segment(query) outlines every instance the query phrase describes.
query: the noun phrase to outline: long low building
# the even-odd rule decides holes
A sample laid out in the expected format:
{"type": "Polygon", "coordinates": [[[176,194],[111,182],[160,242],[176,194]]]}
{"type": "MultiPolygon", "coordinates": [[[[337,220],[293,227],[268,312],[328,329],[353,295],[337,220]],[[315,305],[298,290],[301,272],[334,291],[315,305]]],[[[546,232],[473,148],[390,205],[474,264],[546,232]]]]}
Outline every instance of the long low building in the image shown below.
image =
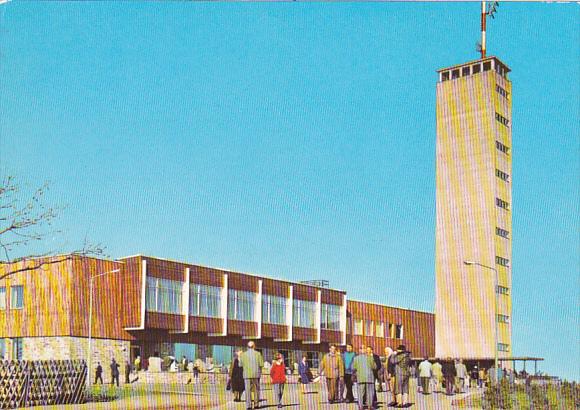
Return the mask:
{"type": "Polygon", "coordinates": [[[328,351],[329,345],[366,344],[381,352],[387,346],[394,348],[404,343],[415,357],[435,356],[434,314],[371,303],[349,300],[345,291],[195,265],[140,255],[114,260],[68,255],[45,259],[0,266],[0,278],[5,272],[21,271],[0,280],[0,355],[7,359],[86,359],[91,334],[91,366],[108,363],[113,357],[119,362],[154,355],[207,359],[211,357],[216,364],[230,363],[235,348],[244,346],[253,339],[268,361],[276,351],[280,351],[291,361],[298,361],[305,353],[312,366],[317,366],[322,352],[328,351]],[[89,331],[89,319],[92,303],[92,323],[89,331]],[[39,266],[34,269],[22,269],[28,266],[39,266]]]}

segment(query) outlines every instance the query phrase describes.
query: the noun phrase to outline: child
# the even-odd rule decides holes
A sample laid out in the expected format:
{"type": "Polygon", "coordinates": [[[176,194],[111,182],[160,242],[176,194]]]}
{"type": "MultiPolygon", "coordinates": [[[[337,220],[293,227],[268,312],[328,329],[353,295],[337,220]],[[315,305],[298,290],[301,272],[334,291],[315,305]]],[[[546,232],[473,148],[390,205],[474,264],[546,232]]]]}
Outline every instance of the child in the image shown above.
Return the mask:
{"type": "Polygon", "coordinates": [[[278,402],[278,408],[282,408],[282,398],[284,390],[284,385],[286,382],[286,371],[283,357],[281,353],[277,353],[274,361],[272,365],[270,370],[270,374],[272,381],[275,396],[278,402]]]}

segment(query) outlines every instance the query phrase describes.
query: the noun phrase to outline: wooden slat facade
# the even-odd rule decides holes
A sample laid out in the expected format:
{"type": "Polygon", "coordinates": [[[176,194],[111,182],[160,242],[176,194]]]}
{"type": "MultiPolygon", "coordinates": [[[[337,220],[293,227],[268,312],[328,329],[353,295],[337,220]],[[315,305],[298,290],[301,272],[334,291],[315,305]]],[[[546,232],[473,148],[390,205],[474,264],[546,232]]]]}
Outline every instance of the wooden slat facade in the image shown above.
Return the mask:
{"type": "MultiPolygon", "coordinates": [[[[72,278],[70,274],[69,261],[62,258],[53,258],[53,261],[63,260],[59,262],[47,264],[35,270],[19,272],[0,281],[0,287],[6,288],[6,309],[0,309],[0,338],[13,337],[58,336],[69,334],[71,325],[71,317],[68,313],[71,309],[71,295],[70,291],[72,278]],[[11,309],[11,287],[23,285],[24,309],[11,309]]],[[[35,265],[45,260],[38,260],[29,262],[22,262],[10,265],[0,265],[0,274],[35,265]]]]}
{"type": "MultiPolygon", "coordinates": [[[[320,290],[322,303],[342,305],[345,292],[204,267],[142,256],[133,256],[117,261],[80,257],[72,257],[60,262],[47,265],[36,271],[19,273],[0,281],[0,287],[7,287],[6,304],[10,307],[10,286],[24,285],[24,308],[19,310],[9,309],[0,310],[0,337],[71,336],[87,337],[88,333],[89,276],[117,269],[121,270],[95,279],[93,314],[93,337],[132,341],[138,344],[148,340],[203,344],[205,340],[215,344],[238,346],[246,344],[244,337],[252,337],[258,335],[256,322],[228,320],[227,336],[213,337],[207,334],[220,334],[223,329],[222,318],[188,317],[189,334],[173,333],[183,331],[185,318],[181,315],[146,312],[145,329],[125,331],[125,327],[137,328],[141,327],[141,314],[143,299],[143,264],[146,260],[147,275],[181,281],[185,280],[185,269],[190,268],[190,282],[222,287],[224,274],[228,275],[228,288],[257,292],[260,278],[263,294],[289,297],[289,286],[293,286],[294,300],[316,301],[320,290]]],[[[386,345],[395,348],[403,342],[414,356],[434,356],[434,314],[414,311],[356,301],[347,301],[347,341],[356,344],[369,344],[381,353],[386,345]],[[403,340],[352,334],[354,319],[403,325],[403,340]]],[[[293,327],[291,342],[274,342],[273,339],[287,339],[288,330],[286,325],[262,324],[262,338],[258,344],[291,349],[294,345],[306,350],[326,350],[329,343],[340,343],[341,335],[339,331],[321,329],[320,344],[302,344],[316,341],[317,329],[293,327]]]]}
{"type": "Polygon", "coordinates": [[[132,328],[139,327],[141,323],[142,285],[142,256],[137,256],[123,259],[120,259],[123,263],[123,275],[121,275],[121,286],[123,298],[123,302],[122,327],[127,327],[132,328]]]}
{"type": "Polygon", "coordinates": [[[357,301],[347,301],[347,309],[350,315],[351,322],[349,328],[353,330],[355,319],[363,319],[363,336],[351,334],[347,335],[347,341],[357,346],[362,344],[373,346],[375,352],[383,352],[385,347],[390,347],[395,350],[399,344],[404,344],[414,357],[435,356],[434,318],[434,314],[397,308],[357,301]],[[403,338],[399,339],[373,336],[368,336],[364,334],[366,330],[364,321],[368,320],[373,321],[376,329],[376,322],[382,322],[385,324],[398,324],[403,326],[403,338]]]}

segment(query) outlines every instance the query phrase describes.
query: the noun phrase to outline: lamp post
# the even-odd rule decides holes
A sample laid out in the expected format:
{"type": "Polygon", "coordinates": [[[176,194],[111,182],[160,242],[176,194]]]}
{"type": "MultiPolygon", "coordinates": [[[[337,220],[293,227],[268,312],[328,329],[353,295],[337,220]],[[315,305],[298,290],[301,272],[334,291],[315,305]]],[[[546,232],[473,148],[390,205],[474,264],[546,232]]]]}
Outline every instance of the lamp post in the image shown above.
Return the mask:
{"type": "Polygon", "coordinates": [[[494,302],[494,313],[495,335],[495,346],[494,350],[495,354],[495,362],[494,360],[495,373],[494,382],[498,382],[498,370],[499,372],[498,363],[498,285],[499,283],[498,272],[496,268],[479,263],[480,262],[466,260],[464,263],[466,265],[474,265],[489,269],[495,272],[495,282],[494,291],[495,295],[494,302]]]}
{"type": "Polygon", "coordinates": [[[87,361],[87,377],[86,384],[88,389],[90,387],[91,369],[92,331],[92,321],[93,299],[93,280],[98,277],[103,276],[110,273],[116,273],[120,271],[120,269],[115,269],[110,271],[104,272],[93,276],[89,276],[89,311],[88,334],[88,338],[87,361]]]}

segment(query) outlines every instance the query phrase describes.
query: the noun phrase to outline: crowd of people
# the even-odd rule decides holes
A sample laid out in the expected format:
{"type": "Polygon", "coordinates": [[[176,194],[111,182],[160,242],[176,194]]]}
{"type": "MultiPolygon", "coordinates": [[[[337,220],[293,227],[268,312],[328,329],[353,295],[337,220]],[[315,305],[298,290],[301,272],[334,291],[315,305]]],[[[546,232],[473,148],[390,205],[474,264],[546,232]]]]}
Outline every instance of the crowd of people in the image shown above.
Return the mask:
{"type": "MultiPolygon", "coordinates": [[[[341,352],[333,344],[322,358],[318,371],[319,377],[314,377],[305,354],[298,364],[298,381],[301,385],[301,391],[304,395],[309,393],[308,385],[321,377],[325,380],[329,404],[345,402],[355,403],[354,389],[356,385],[357,404],[360,410],[366,407],[373,409],[378,407],[378,399],[375,384],[379,384],[378,393],[382,392],[383,380],[386,385],[386,391],[392,395],[392,400],[388,405],[394,407],[408,407],[409,381],[411,374],[411,361],[410,354],[402,344],[394,351],[388,348],[384,351],[387,355],[383,359],[369,346],[360,346],[358,354],[354,352],[352,345],[347,345],[345,352],[341,352]]],[[[260,380],[265,362],[260,352],[256,351],[254,342],[249,342],[246,352],[238,350],[230,367],[227,389],[233,391],[234,401],[239,402],[245,392],[246,409],[256,409],[260,407],[260,380]]],[[[276,403],[279,409],[283,406],[284,387],[287,380],[287,371],[282,353],[276,353],[273,363],[268,367],[276,403]]]]}
{"type": "MultiPolygon", "coordinates": [[[[385,392],[385,403],[390,407],[404,408],[410,406],[408,399],[410,379],[417,378],[417,391],[425,395],[444,391],[447,395],[463,393],[469,388],[482,388],[503,378],[512,382],[523,375],[509,369],[486,369],[475,366],[468,369],[461,359],[448,358],[443,360],[424,358],[416,367],[412,362],[410,354],[404,345],[399,345],[394,352],[389,346],[384,349],[384,355],[380,356],[374,352],[372,347],[361,345],[356,354],[352,345],[348,344],[342,353],[335,345],[331,345],[328,352],[323,356],[318,369],[318,376],[314,377],[306,355],[304,355],[296,366],[301,394],[310,394],[309,384],[324,379],[329,403],[357,403],[359,410],[378,408],[378,393],[385,392]]],[[[254,342],[250,340],[245,351],[238,348],[228,369],[214,366],[212,359],[205,362],[198,359],[190,363],[185,356],[179,363],[171,356],[163,362],[157,353],[143,362],[138,355],[133,364],[128,361],[124,365],[125,383],[131,383],[130,373],[150,369],[161,371],[162,367],[172,372],[180,370],[191,372],[194,379],[198,378],[200,373],[211,373],[217,370],[228,374],[226,390],[233,392],[233,402],[241,402],[245,392],[246,409],[258,409],[260,405],[260,382],[264,371],[270,376],[276,402],[278,408],[283,407],[284,388],[287,381],[287,374],[292,373],[292,368],[287,369],[284,356],[280,353],[276,353],[271,364],[264,361],[261,353],[257,350],[254,342]]],[[[119,386],[120,366],[113,358],[110,364],[111,383],[119,386]]],[[[95,372],[95,385],[99,382],[103,385],[103,368],[99,362],[95,372]]]]}

